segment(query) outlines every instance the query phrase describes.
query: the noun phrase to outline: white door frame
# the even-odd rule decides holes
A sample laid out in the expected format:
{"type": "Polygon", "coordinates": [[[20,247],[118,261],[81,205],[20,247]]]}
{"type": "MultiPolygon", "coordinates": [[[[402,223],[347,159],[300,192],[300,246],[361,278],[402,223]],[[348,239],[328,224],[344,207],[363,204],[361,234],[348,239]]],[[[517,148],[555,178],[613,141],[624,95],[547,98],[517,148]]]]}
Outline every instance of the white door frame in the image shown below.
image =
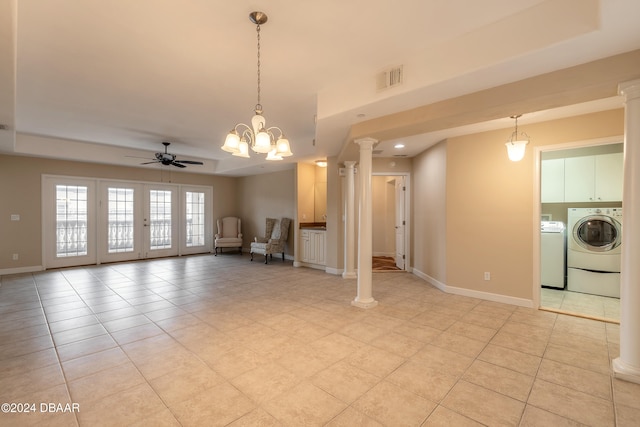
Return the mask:
{"type": "Polygon", "coordinates": [[[404,270],[408,272],[413,271],[409,261],[411,259],[410,244],[410,233],[411,229],[410,206],[411,201],[410,184],[410,172],[400,172],[394,171],[392,172],[373,172],[372,175],[375,176],[403,177],[405,187],[404,200],[404,214],[405,218],[404,237],[404,253],[405,259],[404,266],[405,266],[404,270]]]}
{"type": "MultiPolygon", "coordinates": [[[[534,147],[534,168],[533,215],[534,218],[540,219],[542,214],[541,205],[541,180],[542,152],[548,152],[585,147],[620,143],[624,140],[624,136],[617,136],[588,140],[576,141],[552,145],[534,147]]],[[[540,254],[541,246],[541,241],[540,224],[538,220],[534,220],[532,226],[533,258],[533,276],[532,291],[533,299],[532,303],[534,308],[539,309],[541,306],[541,258],[540,254]]]]}

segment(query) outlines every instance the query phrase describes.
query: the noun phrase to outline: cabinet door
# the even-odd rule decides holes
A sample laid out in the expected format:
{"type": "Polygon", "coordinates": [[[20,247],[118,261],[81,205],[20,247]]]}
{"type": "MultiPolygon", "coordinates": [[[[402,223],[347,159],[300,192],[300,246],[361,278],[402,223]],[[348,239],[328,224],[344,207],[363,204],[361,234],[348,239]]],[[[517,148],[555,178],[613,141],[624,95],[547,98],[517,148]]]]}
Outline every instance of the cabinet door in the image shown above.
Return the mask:
{"type": "Polygon", "coordinates": [[[594,201],[595,177],[595,156],[585,156],[581,157],[566,158],[564,163],[565,175],[565,202],[589,202],[594,201]]]}
{"type": "Polygon", "coordinates": [[[565,199],[565,164],[564,166],[565,159],[559,159],[543,160],[541,168],[541,203],[562,203],[565,199]]]}
{"type": "Polygon", "coordinates": [[[613,153],[596,156],[595,163],[595,201],[622,201],[623,177],[623,153],[613,153]]]}
{"type": "Polygon", "coordinates": [[[316,250],[316,263],[321,265],[325,265],[326,261],[325,256],[326,252],[325,251],[325,232],[316,232],[316,240],[315,244],[316,250]]]}
{"type": "Polygon", "coordinates": [[[300,255],[301,261],[305,262],[309,262],[309,256],[311,251],[310,244],[310,238],[309,231],[303,230],[302,230],[300,235],[301,245],[301,253],[300,255]]]}

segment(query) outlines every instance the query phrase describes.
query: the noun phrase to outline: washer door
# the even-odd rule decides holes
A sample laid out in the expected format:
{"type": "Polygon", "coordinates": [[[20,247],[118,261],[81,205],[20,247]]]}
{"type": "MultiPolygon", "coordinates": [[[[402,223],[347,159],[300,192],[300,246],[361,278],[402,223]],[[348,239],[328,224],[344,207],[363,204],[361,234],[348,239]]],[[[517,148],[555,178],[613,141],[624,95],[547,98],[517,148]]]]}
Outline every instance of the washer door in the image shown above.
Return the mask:
{"type": "Polygon", "coordinates": [[[612,250],[621,244],[621,224],[612,217],[604,215],[591,215],[583,218],[576,223],[572,232],[574,241],[583,248],[595,252],[606,252],[612,250]]]}

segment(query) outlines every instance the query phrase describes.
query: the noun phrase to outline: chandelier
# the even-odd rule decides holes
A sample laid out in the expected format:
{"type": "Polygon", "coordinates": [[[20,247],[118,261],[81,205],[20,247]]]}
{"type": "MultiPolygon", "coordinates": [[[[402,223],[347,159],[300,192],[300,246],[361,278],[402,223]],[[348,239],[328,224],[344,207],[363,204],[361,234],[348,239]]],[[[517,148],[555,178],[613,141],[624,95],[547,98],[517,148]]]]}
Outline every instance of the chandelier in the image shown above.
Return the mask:
{"type": "Polygon", "coordinates": [[[508,152],[508,156],[510,160],[516,162],[521,160],[524,158],[526,146],[530,142],[530,137],[526,133],[522,132],[518,135],[518,125],[517,123],[518,119],[522,115],[515,115],[510,117],[515,120],[515,131],[511,134],[509,139],[505,144],[508,152]]]}
{"type": "Polygon", "coordinates": [[[261,103],[260,56],[260,33],[261,25],[267,22],[268,18],[265,13],[256,11],[251,13],[249,17],[252,23],[256,24],[257,36],[257,103],[255,106],[255,114],[251,120],[251,126],[241,123],[236,124],[226,137],[222,150],[230,153],[235,156],[249,158],[249,146],[255,153],[267,154],[266,160],[281,160],[285,157],[293,155],[290,149],[289,141],[285,137],[283,131],[276,126],[266,128],[266,121],[262,114],[263,112],[261,103]]]}

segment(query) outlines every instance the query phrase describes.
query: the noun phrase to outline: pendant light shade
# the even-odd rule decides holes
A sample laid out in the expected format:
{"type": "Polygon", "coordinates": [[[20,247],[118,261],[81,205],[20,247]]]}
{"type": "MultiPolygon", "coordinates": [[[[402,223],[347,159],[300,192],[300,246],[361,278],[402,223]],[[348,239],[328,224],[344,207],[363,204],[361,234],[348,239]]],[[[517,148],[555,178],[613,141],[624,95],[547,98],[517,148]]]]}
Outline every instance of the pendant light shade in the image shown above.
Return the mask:
{"type": "Polygon", "coordinates": [[[238,148],[238,152],[234,153],[231,154],[238,157],[249,158],[250,158],[249,153],[249,146],[246,140],[242,139],[239,143],[238,148]]]}
{"type": "Polygon", "coordinates": [[[526,150],[526,146],[530,141],[529,137],[525,132],[518,133],[518,125],[517,123],[518,119],[522,115],[515,115],[510,117],[515,119],[515,129],[514,131],[505,145],[506,145],[509,160],[516,162],[521,160],[524,158],[526,150]]]}
{"type": "Polygon", "coordinates": [[[509,160],[516,162],[521,160],[524,158],[526,147],[529,141],[522,140],[520,141],[507,142],[506,144],[508,155],[509,160]]]}
{"type": "Polygon", "coordinates": [[[240,138],[238,132],[234,130],[228,134],[222,147],[222,150],[226,151],[230,153],[234,154],[239,152],[239,146],[240,138]]]}

